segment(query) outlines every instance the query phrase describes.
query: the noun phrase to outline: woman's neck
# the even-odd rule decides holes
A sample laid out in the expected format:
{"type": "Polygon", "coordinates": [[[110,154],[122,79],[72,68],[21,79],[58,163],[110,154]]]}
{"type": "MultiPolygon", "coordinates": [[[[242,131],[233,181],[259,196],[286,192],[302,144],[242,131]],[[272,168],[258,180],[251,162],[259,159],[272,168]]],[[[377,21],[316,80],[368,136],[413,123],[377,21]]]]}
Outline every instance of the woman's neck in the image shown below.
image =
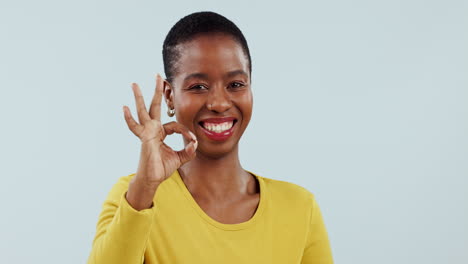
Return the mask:
{"type": "Polygon", "coordinates": [[[214,159],[207,157],[202,154],[198,153],[195,158],[181,166],[178,170],[185,184],[193,196],[200,197],[209,200],[224,201],[228,202],[233,199],[237,199],[243,195],[255,193],[256,182],[253,176],[244,170],[240,163],[238,155],[238,148],[236,147],[232,152],[222,157],[214,159]]]}

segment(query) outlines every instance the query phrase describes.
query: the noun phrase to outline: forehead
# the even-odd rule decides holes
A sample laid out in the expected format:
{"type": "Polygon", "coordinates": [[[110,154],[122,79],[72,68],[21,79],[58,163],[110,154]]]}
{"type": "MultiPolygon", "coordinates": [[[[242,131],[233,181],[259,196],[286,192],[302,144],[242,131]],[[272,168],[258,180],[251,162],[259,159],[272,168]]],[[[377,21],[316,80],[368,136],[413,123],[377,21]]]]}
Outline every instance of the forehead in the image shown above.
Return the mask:
{"type": "Polygon", "coordinates": [[[241,45],[230,36],[223,34],[207,34],[197,36],[189,41],[183,43],[178,45],[179,56],[176,68],[177,68],[177,77],[183,77],[195,72],[205,73],[209,75],[222,75],[226,72],[237,70],[243,70],[248,73],[248,61],[241,45]]]}

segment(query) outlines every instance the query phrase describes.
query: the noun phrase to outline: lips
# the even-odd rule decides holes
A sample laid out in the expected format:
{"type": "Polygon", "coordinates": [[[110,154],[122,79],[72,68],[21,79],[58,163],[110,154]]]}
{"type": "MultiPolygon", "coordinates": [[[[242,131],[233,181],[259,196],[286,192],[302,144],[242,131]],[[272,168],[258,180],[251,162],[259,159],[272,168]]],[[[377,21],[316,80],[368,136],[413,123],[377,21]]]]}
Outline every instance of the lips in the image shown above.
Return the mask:
{"type": "Polygon", "coordinates": [[[209,139],[217,141],[223,141],[228,139],[232,135],[235,128],[236,127],[237,119],[233,117],[224,117],[222,118],[207,118],[202,120],[198,123],[200,127],[204,133],[209,139]],[[208,128],[211,126],[215,126],[215,124],[225,123],[228,122],[233,122],[233,123],[232,127],[224,131],[218,132],[212,131],[205,128],[204,125],[208,127],[208,128]],[[204,123],[210,123],[210,125],[206,124],[204,123]]]}

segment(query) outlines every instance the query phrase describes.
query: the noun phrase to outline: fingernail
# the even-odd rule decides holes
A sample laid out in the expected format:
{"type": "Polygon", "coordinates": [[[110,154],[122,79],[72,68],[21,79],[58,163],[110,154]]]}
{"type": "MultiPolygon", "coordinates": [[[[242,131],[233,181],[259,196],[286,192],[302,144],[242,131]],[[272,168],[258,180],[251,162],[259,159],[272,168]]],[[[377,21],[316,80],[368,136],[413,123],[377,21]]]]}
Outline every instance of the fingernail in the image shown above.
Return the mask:
{"type": "Polygon", "coordinates": [[[195,142],[197,140],[195,135],[190,131],[188,132],[192,135],[191,136],[195,142]]]}

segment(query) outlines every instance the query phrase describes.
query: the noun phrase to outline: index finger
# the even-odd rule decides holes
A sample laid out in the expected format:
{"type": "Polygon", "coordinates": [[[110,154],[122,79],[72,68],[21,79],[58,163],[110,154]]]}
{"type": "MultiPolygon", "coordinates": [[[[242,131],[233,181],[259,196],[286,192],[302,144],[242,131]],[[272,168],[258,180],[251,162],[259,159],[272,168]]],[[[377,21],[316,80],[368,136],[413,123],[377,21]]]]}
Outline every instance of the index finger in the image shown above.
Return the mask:
{"type": "Polygon", "coordinates": [[[163,81],[160,75],[158,74],[157,73],[156,82],[156,86],[155,93],[152,100],[149,112],[151,118],[153,119],[160,120],[161,116],[161,104],[163,89],[163,81]]]}

